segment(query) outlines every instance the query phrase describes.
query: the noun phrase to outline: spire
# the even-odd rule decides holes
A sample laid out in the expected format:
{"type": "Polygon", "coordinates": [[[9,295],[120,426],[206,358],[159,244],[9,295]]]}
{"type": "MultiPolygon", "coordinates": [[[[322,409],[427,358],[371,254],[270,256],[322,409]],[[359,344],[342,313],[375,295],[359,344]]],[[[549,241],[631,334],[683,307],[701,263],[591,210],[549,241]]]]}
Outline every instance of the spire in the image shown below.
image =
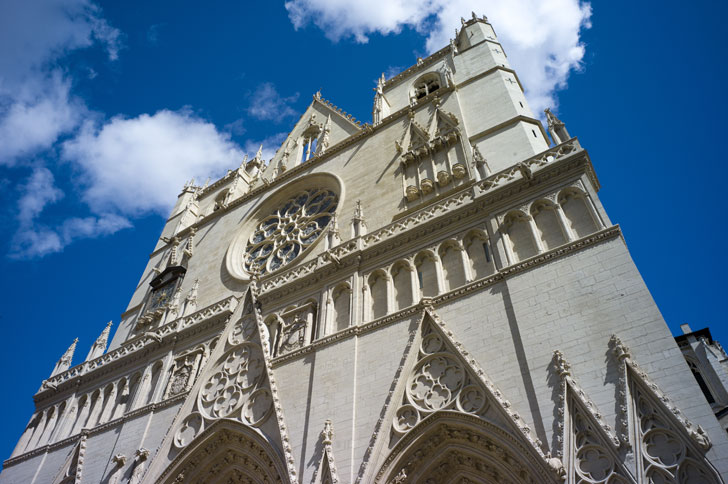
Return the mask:
{"type": "Polygon", "coordinates": [[[544,110],[547,119],[549,132],[555,144],[558,145],[567,141],[572,138],[571,137],[565,127],[565,124],[554,115],[549,107],[544,110]]]}
{"type": "Polygon", "coordinates": [[[87,356],[85,362],[96,358],[104,354],[106,348],[111,327],[113,325],[113,321],[110,320],[100,335],[96,340],[92,346],[87,356]]]}
{"type": "Polygon", "coordinates": [[[374,98],[373,117],[373,124],[378,125],[382,120],[385,117],[389,114],[388,105],[383,93],[383,88],[386,81],[385,75],[383,72],[381,76],[377,81],[377,87],[374,89],[376,93],[374,98]]]}
{"type": "Polygon", "coordinates": [[[256,177],[260,170],[260,168],[263,164],[262,153],[263,145],[261,144],[255,156],[252,160],[248,161],[245,168],[247,173],[252,177],[256,177]]]}
{"type": "Polygon", "coordinates": [[[75,350],[78,340],[76,337],[72,343],[60,359],[56,364],[51,376],[52,377],[69,369],[71,365],[75,350]]]}
{"type": "Polygon", "coordinates": [[[354,216],[352,220],[352,227],[353,237],[357,237],[365,235],[367,230],[362,207],[361,200],[357,200],[355,208],[354,216]]]}

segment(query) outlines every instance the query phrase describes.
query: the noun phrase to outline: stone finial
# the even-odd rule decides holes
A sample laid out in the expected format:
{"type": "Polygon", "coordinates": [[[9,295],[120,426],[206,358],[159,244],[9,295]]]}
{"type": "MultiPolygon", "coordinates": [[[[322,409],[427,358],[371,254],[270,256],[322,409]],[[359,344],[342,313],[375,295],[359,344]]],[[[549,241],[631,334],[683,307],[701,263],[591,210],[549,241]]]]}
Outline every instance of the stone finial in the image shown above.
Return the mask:
{"type": "Polygon", "coordinates": [[[321,433],[322,441],[324,445],[331,445],[334,434],[333,428],[331,420],[327,419],[324,424],[324,427],[321,433]]]}
{"type": "Polygon", "coordinates": [[[121,454],[116,455],[112,457],[112,462],[118,467],[123,467],[125,464],[127,459],[125,455],[121,454]]]}
{"type": "Polygon", "coordinates": [[[317,90],[315,94],[313,96],[314,99],[319,100],[321,99],[322,93],[321,95],[321,90],[317,90]]]}
{"type": "Polygon", "coordinates": [[[553,360],[554,366],[558,373],[560,378],[563,379],[571,375],[571,366],[569,362],[565,358],[563,354],[560,350],[555,350],[553,356],[553,360]]]}
{"type": "Polygon", "coordinates": [[[555,144],[560,144],[568,141],[571,137],[566,129],[565,124],[554,115],[550,109],[551,108],[546,108],[544,112],[547,118],[549,134],[550,134],[555,144]]]}
{"type": "MultiPolygon", "coordinates": [[[[455,39],[450,39],[450,42],[449,40],[452,55],[455,56],[459,54],[456,44],[455,39]]],[[[456,30],[456,34],[457,36],[457,32],[456,30]]]]}
{"type": "Polygon", "coordinates": [[[113,321],[109,321],[104,329],[100,335],[96,340],[92,346],[87,356],[85,361],[89,361],[98,357],[104,354],[106,348],[111,327],[113,325],[113,321]]]}
{"type": "Polygon", "coordinates": [[[616,357],[620,361],[627,358],[631,358],[631,352],[629,348],[622,342],[620,338],[613,334],[611,337],[609,342],[616,357]]]}
{"type": "Polygon", "coordinates": [[[150,452],[146,449],[142,447],[135,452],[135,459],[141,462],[145,461],[149,456],[150,452]]]}
{"type": "Polygon", "coordinates": [[[361,236],[366,235],[366,223],[364,219],[363,209],[362,207],[361,200],[357,200],[356,203],[354,214],[352,221],[353,237],[357,237],[361,236]]]}
{"type": "Polygon", "coordinates": [[[69,369],[71,365],[78,339],[79,338],[75,338],[75,339],[56,364],[54,369],[51,375],[51,377],[63,372],[69,369]]]}

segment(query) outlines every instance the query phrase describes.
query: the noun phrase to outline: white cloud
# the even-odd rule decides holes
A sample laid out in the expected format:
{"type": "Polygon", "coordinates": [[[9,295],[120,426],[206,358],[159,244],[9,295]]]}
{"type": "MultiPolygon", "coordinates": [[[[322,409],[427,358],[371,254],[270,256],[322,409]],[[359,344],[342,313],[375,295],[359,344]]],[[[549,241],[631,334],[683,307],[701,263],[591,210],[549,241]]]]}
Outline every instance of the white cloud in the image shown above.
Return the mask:
{"type": "Polygon", "coordinates": [[[70,94],[70,82],[57,71],[52,73],[47,78],[36,80],[44,87],[37,89],[33,86],[18,92],[5,111],[0,110],[0,165],[13,165],[18,158],[29,155],[51,146],[61,134],[69,132],[77,126],[86,111],[84,104],[70,94]]]}
{"type": "Polygon", "coordinates": [[[73,130],[88,113],[84,103],[70,93],[72,80],[56,63],[71,51],[98,44],[103,46],[110,60],[115,60],[122,45],[120,31],[110,26],[101,16],[100,9],[88,0],[5,0],[0,17],[0,165],[13,165],[20,159],[51,147],[60,136],[73,130]]]}
{"type": "Polygon", "coordinates": [[[187,111],[176,112],[164,110],[151,115],[144,114],[134,118],[115,117],[99,127],[88,121],[74,138],[63,143],[62,158],[80,168],[84,200],[94,213],[116,213],[126,217],[134,217],[149,213],[155,213],[166,216],[185,182],[193,177],[199,180],[221,176],[228,169],[237,167],[242,160],[243,154],[239,147],[230,140],[229,134],[219,132],[213,124],[196,117],[187,111]]]}
{"type": "Polygon", "coordinates": [[[366,2],[345,0],[291,0],[285,4],[292,22],[297,29],[311,22],[324,31],[326,36],[335,41],[350,36],[358,42],[366,42],[372,33],[387,34],[399,32],[402,27],[408,26],[427,36],[426,48],[431,53],[445,46],[460,26],[460,16],[469,16],[472,10],[479,15],[486,14],[492,23],[513,67],[523,82],[532,109],[538,113],[547,106],[556,104],[555,92],[565,86],[571,70],[579,69],[584,55],[584,46],[580,39],[581,29],[588,28],[591,14],[590,4],[581,0],[493,0],[488,3],[476,0],[426,0],[418,3],[405,0],[370,0],[366,2]]]}
{"type": "Polygon", "coordinates": [[[61,190],[56,187],[54,176],[51,171],[44,167],[38,167],[33,172],[26,183],[20,188],[22,195],[18,202],[18,209],[17,216],[21,225],[26,226],[31,225],[47,205],[55,202],[63,198],[64,194],[61,190]]]}
{"type": "Polygon", "coordinates": [[[37,74],[61,57],[73,50],[90,47],[96,42],[102,44],[111,60],[117,59],[121,44],[122,35],[118,30],[112,27],[102,18],[100,8],[88,0],[4,0],[0,20],[0,75],[5,88],[14,87],[37,74]]]}
{"type": "Polygon", "coordinates": [[[250,104],[247,112],[251,116],[261,120],[268,120],[279,121],[288,117],[294,116],[298,113],[289,105],[298,99],[298,93],[288,97],[284,97],[279,94],[273,84],[268,82],[261,84],[251,96],[250,104]]]}

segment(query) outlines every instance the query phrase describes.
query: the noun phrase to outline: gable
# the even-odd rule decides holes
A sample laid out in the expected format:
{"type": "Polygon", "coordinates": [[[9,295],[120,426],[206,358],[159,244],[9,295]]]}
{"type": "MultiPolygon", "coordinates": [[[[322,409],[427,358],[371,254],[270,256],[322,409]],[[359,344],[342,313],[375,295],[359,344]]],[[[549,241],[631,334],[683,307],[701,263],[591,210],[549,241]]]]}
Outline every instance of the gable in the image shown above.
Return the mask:
{"type": "Polygon", "coordinates": [[[358,132],[362,129],[352,117],[328,101],[324,99],[317,93],[276,153],[269,162],[263,173],[263,177],[269,180],[274,178],[280,173],[301,164],[310,148],[309,159],[318,154],[321,150],[318,145],[326,144],[329,148],[358,132]],[[316,141],[309,145],[309,141],[316,141]]]}

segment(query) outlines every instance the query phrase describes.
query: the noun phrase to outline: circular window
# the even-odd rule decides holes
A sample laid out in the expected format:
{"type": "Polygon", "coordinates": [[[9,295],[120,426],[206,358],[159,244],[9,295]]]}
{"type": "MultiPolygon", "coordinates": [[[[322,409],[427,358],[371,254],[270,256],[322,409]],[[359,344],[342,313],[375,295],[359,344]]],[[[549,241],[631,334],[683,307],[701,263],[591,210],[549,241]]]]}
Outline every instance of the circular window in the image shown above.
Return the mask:
{"type": "Polygon", "coordinates": [[[301,191],[283,203],[260,221],[248,239],[244,256],[243,267],[247,273],[261,275],[278,270],[293,261],[310,247],[321,235],[335,213],[339,201],[336,193],[328,189],[314,188],[301,191]]]}

